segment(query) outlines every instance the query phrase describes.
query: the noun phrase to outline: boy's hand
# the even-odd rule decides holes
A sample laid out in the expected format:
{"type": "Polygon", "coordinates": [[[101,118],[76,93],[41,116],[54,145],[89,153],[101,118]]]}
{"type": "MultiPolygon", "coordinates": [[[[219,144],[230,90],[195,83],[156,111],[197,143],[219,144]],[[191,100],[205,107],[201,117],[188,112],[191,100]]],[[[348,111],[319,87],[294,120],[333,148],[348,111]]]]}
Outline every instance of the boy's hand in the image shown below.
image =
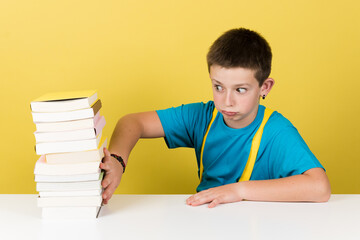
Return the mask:
{"type": "Polygon", "coordinates": [[[104,191],[102,195],[103,199],[103,204],[107,204],[116,189],[120,183],[123,172],[123,169],[121,164],[114,158],[110,156],[110,152],[105,148],[103,149],[104,153],[104,158],[103,158],[101,163],[100,164],[100,168],[104,170],[105,170],[105,177],[102,182],[102,186],[104,189],[104,191]]]}
{"type": "Polygon", "coordinates": [[[230,184],[217,187],[202,191],[198,193],[193,195],[186,200],[187,205],[196,206],[201,205],[206,203],[210,203],[207,207],[212,208],[219,204],[223,203],[227,203],[236,202],[243,200],[244,199],[240,196],[239,189],[239,184],[235,183],[234,184],[230,184]]]}

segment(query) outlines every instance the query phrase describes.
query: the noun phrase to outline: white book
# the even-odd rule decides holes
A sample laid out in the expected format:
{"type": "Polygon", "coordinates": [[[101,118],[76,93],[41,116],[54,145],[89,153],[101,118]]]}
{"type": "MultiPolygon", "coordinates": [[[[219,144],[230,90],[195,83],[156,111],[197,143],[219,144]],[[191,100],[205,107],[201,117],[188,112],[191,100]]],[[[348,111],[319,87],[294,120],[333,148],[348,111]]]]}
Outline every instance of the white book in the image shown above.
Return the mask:
{"type": "Polygon", "coordinates": [[[38,192],[53,191],[71,191],[92,190],[97,190],[102,189],[101,181],[102,181],[103,174],[100,174],[100,176],[98,180],[94,181],[74,182],[37,182],[36,185],[36,189],[38,192]]]}
{"type": "Polygon", "coordinates": [[[43,207],[42,210],[42,218],[45,219],[93,219],[97,218],[101,209],[102,208],[98,206],[95,206],[91,207],[43,207]]]}
{"type": "Polygon", "coordinates": [[[35,165],[34,172],[35,175],[65,175],[86,174],[97,173],[100,165],[101,161],[95,162],[72,163],[66,164],[49,164],[45,162],[45,155],[42,155],[37,161],[35,165]]]}
{"type": "Polygon", "coordinates": [[[46,161],[47,163],[52,164],[62,164],[75,163],[101,161],[104,155],[103,150],[107,145],[107,139],[101,139],[103,140],[100,146],[100,143],[98,147],[98,148],[94,150],[82,151],[77,152],[59,153],[47,154],[45,155],[46,161]]]}
{"type": "Polygon", "coordinates": [[[100,167],[96,173],[85,174],[65,175],[43,175],[35,174],[35,182],[44,182],[53,183],[70,182],[74,182],[93,181],[98,180],[100,176],[101,171],[100,167]]]}
{"type": "Polygon", "coordinates": [[[95,116],[92,118],[68,121],[60,122],[40,123],[36,123],[36,132],[55,132],[79,130],[80,129],[95,128],[95,126],[100,119],[101,118],[100,113],[101,112],[97,112],[95,116]]]}
{"type": "Polygon", "coordinates": [[[33,119],[34,123],[47,122],[58,122],[76,120],[90,118],[94,117],[101,107],[101,101],[100,99],[92,105],[91,108],[82,109],[78,110],[63,112],[51,112],[47,113],[41,112],[32,112],[33,119]]]}
{"type": "Polygon", "coordinates": [[[37,203],[38,207],[86,207],[97,206],[101,206],[102,202],[102,196],[100,195],[98,196],[90,196],[70,197],[38,197],[37,199],[37,203]]]}
{"type": "Polygon", "coordinates": [[[68,196],[66,197],[85,196],[96,196],[101,195],[103,190],[101,189],[95,189],[91,190],[87,190],[71,191],[40,191],[39,194],[40,197],[63,197],[68,196]]]}
{"type": "Polygon", "coordinates": [[[48,93],[34,100],[30,104],[31,110],[34,112],[54,112],[71,111],[81,109],[89,108],[98,98],[96,90],[85,90],[83,91],[62,92],[48,93]]]}
{"type": "Polygon", "coordinates": [[[106,123],[104,118],[103,115],[96,125],[95,128],[82,129],[69,131],[64,131],[58,132],[60,131],[52,132],[34,132],[36,143],[45,142],[51,142],[68,141],[72,141],[89,139],[94,138],[102,131],[106,123]]]}
{"type": "Polygon", "coordinates": [[[35,148],[37,155],[41,155],[54,153],[75,152],[82,151],[93,150],[97,149],[101,139],[102,133],[101,131],[96,138],[81,140],[73,141],[51,142],[49,142],[37,143],[35,148]]]}

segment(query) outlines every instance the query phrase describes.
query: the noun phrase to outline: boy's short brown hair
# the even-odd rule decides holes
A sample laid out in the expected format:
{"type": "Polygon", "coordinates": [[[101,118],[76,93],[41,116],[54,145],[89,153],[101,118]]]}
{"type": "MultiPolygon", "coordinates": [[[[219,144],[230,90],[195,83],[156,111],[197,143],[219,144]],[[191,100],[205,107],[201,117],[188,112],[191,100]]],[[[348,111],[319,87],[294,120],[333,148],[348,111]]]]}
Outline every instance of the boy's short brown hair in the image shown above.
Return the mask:
{"type": "Polygon", "coordinates": [[[209,72],[212,65],[218,65],[225,68],[240,67],[255,70],[255,78],[258,80],[260,87],[269,76],[271,71],[272,54],[270,46],[264,38],[259,34],[253,31],[243,28],[233,29],[226,32],[217,39],[211,46],[207,55],[207,62],[209,72]]]}

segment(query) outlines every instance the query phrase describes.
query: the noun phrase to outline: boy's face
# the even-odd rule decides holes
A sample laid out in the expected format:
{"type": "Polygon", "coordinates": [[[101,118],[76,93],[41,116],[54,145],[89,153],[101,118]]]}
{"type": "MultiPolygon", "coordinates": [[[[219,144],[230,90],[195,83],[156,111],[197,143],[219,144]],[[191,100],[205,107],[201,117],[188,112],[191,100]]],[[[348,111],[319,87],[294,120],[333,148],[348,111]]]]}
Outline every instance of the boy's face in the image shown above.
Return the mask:
{"type": "Polygon", "coordinates": [[[255,118],[257,114],[259,103],[259,99],[263,92],[258,82],[254,76],[255,72],[256,71],[240,67],[232,68],[225,68],[218,65],[212,65],[210,68],[210,77],[212,81],[213,96],[216,109],[222,114],[225,122],[230,128],[242,128],[248,126],[255,118]]]}

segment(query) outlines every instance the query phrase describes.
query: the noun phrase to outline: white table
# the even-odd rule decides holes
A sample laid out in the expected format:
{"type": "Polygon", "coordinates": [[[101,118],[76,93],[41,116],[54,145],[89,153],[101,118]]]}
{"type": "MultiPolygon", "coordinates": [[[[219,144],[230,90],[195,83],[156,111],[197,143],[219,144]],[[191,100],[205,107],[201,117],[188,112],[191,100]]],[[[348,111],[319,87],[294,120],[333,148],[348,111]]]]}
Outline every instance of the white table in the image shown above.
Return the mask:
{"type": "Polygon", "coordinates": [[[277,239],[360,239],[360,195],[333,195],[328,203],[285,203],[255,202],[245,201],[236,203],[220,205],[212,209],[207,208],[207,206],[192,207],[185,205],[185,200],[190,195],[114,195],[108,205],[104,206],[98,219],[86,220],[41,220],[41,209],[36,206],[36,195],[0,195],[0,239],[59,239],[63,240],[74,239],[125,239],[228,239],[277,239]]]}

